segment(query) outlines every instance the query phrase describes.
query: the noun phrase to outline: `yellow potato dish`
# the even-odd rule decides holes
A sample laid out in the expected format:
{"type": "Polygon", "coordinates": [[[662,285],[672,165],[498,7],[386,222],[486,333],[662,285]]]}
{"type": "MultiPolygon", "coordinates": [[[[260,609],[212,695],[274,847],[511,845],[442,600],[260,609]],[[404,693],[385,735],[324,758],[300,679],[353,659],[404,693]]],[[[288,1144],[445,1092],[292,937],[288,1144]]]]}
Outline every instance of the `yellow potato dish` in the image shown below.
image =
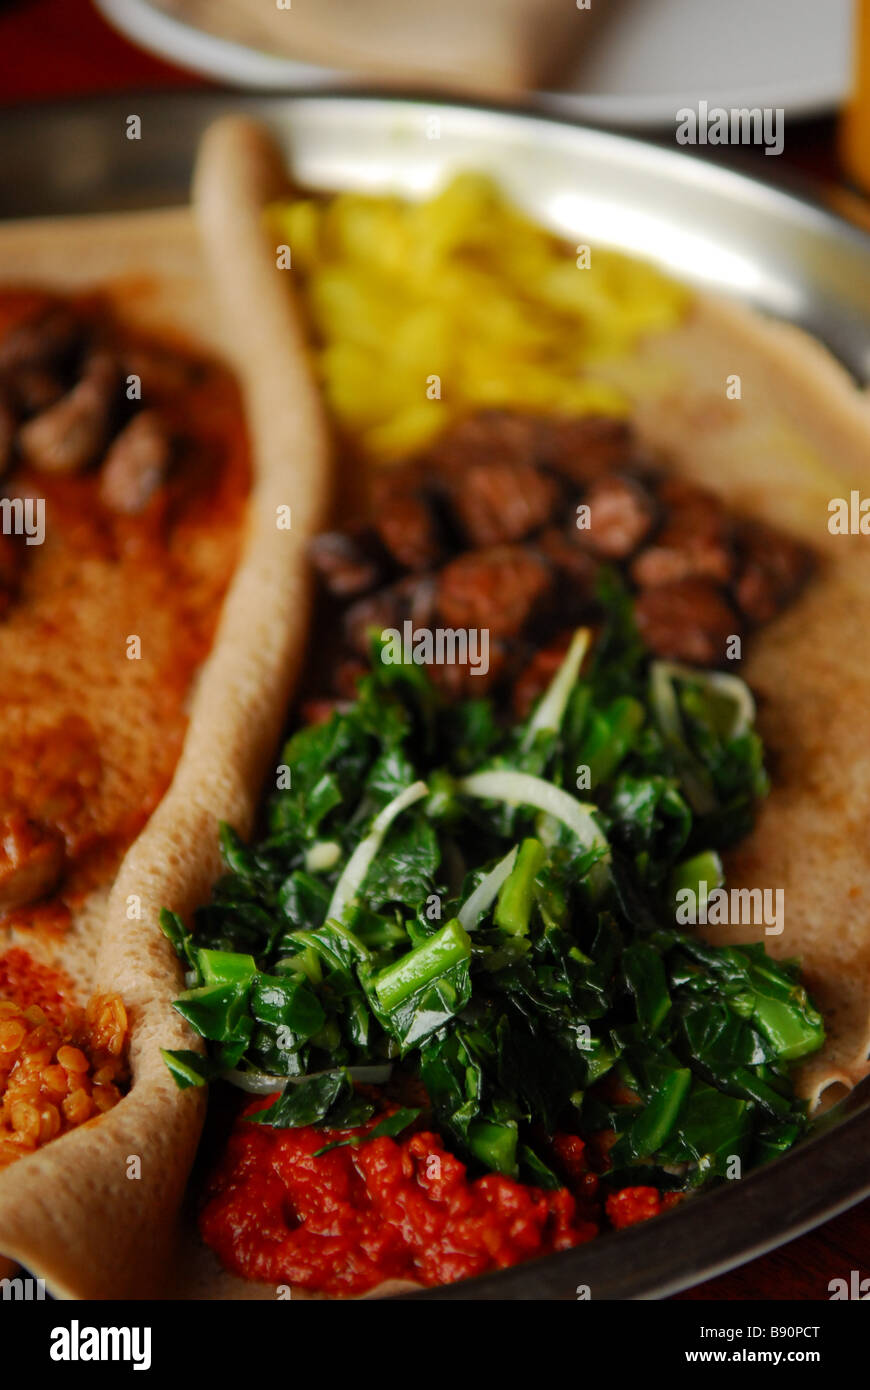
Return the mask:
{"type": "Polygon", "coordinates": [[[271,205],[268,223],[300,281],[314,339],[317,369],[335,422],[372,462],[388,463],[422,447],[451,422],[475,409],[500,407],[572,415],[594,412],[626,413],[628,404],[616,387],[595,375],[596,366],[630,351],[641,335],[673,326],[683,315],[688,293],[650,266],[608,249],[578,249],[541,228],[512,207],[489,178],[462,172],[432,198],[415,204],[396,197],[344,194],[328,199],[298,199],[271,205]]]}

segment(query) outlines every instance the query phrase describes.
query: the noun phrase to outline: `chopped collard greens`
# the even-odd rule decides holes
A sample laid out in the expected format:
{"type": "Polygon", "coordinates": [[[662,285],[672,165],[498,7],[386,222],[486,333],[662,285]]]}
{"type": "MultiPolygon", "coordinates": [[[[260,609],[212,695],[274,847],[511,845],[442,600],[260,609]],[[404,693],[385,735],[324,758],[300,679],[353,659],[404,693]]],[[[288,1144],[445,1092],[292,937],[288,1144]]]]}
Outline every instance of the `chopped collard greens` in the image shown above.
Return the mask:
{"type": "MultiPolygon", "coordinates": [[[[787,1150],[805,1129],[805,1110],[789,1080],[789,1065],[822,1045],[824,1025],[799,982],[797,962],[773,962],[762,945],[712,946],[675,921],[677,889],[722,883],[720,850],[747,832],[767,784],[751,695],[739,678],[649,661],[633,629],[627,599],[612,578],[602,593],[607,620],[595,638],[580,630],[552,684],[524,725],[507,725],[489,699],[446,702],[418,667],[373,663],[351,708],[292,735],[282,754],[292,784],[271,795],[262,839],[248,846],[227,826],[221,833],[226,872],[189,930],[176,915],[163,913],[163,929],[187,966],[189,987],[174,1006],[209,1044],[207,1056],[188,1051],[163,1054],[180,1087],[224,1078],[248,1091],[277,1097],[250,1119],[266,1126],[353,1129],[371,1118],[376,1107],[354,1081],[383,1083],[395,1069],[419,1078],[444,1141],[467,1162],[544,1186],[558,1186],[546,1142],[558,1126],[584,1136],[614,1131],[606,1184],[649,1183],[664,1189],[690,1189],[722,1175],[735,1155],[746,1168],[787,1150]]],[[[403,1108],[382,1132],[399,1133],[418,1113],[403,1108]]]]}

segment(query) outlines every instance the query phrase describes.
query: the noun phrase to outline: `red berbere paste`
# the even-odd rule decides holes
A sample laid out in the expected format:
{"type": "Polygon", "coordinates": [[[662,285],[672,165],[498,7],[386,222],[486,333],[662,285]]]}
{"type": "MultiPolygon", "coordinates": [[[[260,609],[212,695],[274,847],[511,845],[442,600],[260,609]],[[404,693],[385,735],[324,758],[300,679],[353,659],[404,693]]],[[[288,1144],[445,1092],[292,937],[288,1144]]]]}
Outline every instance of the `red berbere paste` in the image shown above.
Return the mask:
{"type": "MultiPolygon", "coordinates": [[[[344,1134],[310,1128],[279,1130],[242,1121],[235,1126],[222,1159],[210,1183],[200,1218],[201,1235],[229,1270],[249,1279],[297,1286],[335,1296],[359,1295],[390,1279],[407,1279],[428,1286],[451,1282],[511,1266],[532,1257],[575,1246],[593,1238],[599,1231],[567,1188],[547,1192],[492,1173],[469,1181],[465,1166],[444,1148],[438,1135],[425,1131],[403,1138],[378,1137],[314,1157],[315,1152],[344,1134]]],[[[258,1099],[245,1109],[246,1116],[272,1102],[258,1099]]],[[[365,1134],[383,1114],[355,1133],[365,1134]]]]}
{"type": "Polygon", "coordinates": [[[50,1021],[56,1024],[61,1023],[75,1002],[75,993],[72,983],[63,971],[38,963],[20,947],[13,947],[0,956],[0,999],[10,999],[24,1009],[32,1005],[39,1006],[50,1021]]]}
{"type": "Polygon", "coordinates": [[[622,1189],[609,1195],[606,1201],[606,1212],[609,1224],[617,1230],[637,1224],[658,1215],[676,1205],[682,1200],[683,1194],[675,1192],[663,1193],[651,1186],[635,1186],[622,1189]]]}

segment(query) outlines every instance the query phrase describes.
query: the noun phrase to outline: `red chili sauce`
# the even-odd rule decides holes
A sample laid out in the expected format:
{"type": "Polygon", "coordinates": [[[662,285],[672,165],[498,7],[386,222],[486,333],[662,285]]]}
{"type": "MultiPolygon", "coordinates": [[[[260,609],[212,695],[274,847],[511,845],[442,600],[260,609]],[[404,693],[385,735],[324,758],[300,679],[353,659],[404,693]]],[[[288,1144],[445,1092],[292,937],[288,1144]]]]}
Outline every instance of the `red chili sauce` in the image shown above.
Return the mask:
{"type": "MultiPolygon", "coordinates": [[[[570,1185],[548,1192],[493,1173],[470,1179],[463,1164],[445,1149],[438,1135],[425,1130],[395,1139],[381,1136],[314,1156],[327,1145],[350,1134],[312,1128],[279,1130],[246,1122],[244,1118],[271,1103],[272,1097],[251,1102],[235,1125],[222,1158],[209,1183],[200,1218],[200,1234],[229,1270],[251,1280],[290,1285],[332,1296],[361,1295],[389,1279],[408,1280],[427,1286],[449,1283],[515,1265],[530,1258],[577,1246],[594,1238],[604,1222],[597,1196],[598,1179],[585,1162],[584,1141],[574,1136],[556,1136],[553,1157],[570,1185]]],[[[624,1226],[653,1215],[674,1201],[651,1188],[628,1188],[608,1198],[605,1209],[612,1225],[624,1226]]],[[[383,1117],[384,1111],[354,1133],[363,1136],[383,1117]]]]}
{"type": "Polygon", "coordinates": [[[63,971],[37,962],[25,951],[17,946],[0,955],[0,999],[9,999],[24,1009],[34,1005],[40,1007],[50,1022],[60,1024],[75,1002],[75,992],[73,984],[63,971]]]}

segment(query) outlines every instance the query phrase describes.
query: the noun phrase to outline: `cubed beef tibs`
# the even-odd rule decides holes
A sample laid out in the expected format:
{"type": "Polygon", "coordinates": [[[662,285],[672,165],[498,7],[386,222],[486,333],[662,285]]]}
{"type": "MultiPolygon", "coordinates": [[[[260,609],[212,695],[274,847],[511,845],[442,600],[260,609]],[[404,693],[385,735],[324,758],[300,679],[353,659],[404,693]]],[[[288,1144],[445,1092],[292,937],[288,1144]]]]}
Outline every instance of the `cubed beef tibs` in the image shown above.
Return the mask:
{"type": "Polygon", "coordinates": [[[167,477],[172,459],[173,445],[169,431],[160,413],[152,409],[145,409],[136,414],[114,439],[107,453],[101,470],[99,492],[101,501],[109,510],[126,515],[136,515],[144,511],[167,477]]]}
{"type": "Polygon", "coordinates": [[[451,699],[471,698],[488,694],[502,677],[508,662],[508,650],[502,642],[490,639],[486,650],[478,650],[474,653],[475,661],[457,662],[447,661],[434,663],[426,668],[433,683],[451,699]]]}
{"type": "Polygon", "coordinates": [[[739,565],[735,586],[735,596],[740,610],[753,624],[770,621],[791,599],[808,576],[812,567],[812,557],[804,545],[760,522],[742,522],[738,532],[739,565]]]}
{"type": "Polygon", "coordinates": [[[349,657],[339,661],[335,669],[334,687],[337,695],[343,699],[351,701],[357,697],[358,692],[357,687],[359,681],[370,669],[366,662],[358,658],[349,657]]]}
{"type": "Polygon", "coordinates": [[[65,393],[64,379],[57,373],[43,367],[23,367],[9,374],[7,380],[17,408],[23,417],[28,417],[47,409],[58,401],[65,393]]]}
{"type": "Polygon", "coordinates": [[[560,491],[554,479],[530,463],[511,461],[487,461],[472,464],[461,474],[449,481],[449,499],[468,544],[480,547],[521,540],[543,527],[552,517],[560,491]]]}
{"type": "Polygon", "coordinates": [[[538,420],[536,434],[536,457],[539,463],[554,470],[575,484],[584,485],[624,467],[635,455],[635,443],[632,429],[627,421],[605,416],[588,416],[577,419],[538,420]]]}
{"type": "Polygon", "coordinates": [[[504,545],[465,553],[450,562],[441,572],[439,581],[438,604],[441,617],[448,626],[468,628],[489,628],[492,637],[509,637],[518,634],[535,609],[551,591],[553,573],[542,559],[521,545],[504,545]]]}
{"type": "Polygon", "coordinates": [[[382,543],[393,559],[400,567],[414,571],[426,570],[438,563],[442,557],[443,547],[439,523],[433,504],[414,470],[402,476],[383,476],[375,480],[373,493],[372,522],[382,543]]]}
{"type": "Polygon", "coordinates": [[[513,704],[514,712],[518,719],[525,719],[530,713],[535,702],[548,687],[565,656],[573,636],[573,629],[565,629],[551,643],[537,651],[520,673],[514,685],[513,694],[513,704]]]}
{"type": "Polygon", "coordinates": [[[334,714],[346,712],[350,707],[352,701],[325,697],[323,698],[313,698],[303,702],[300,711],[301,719],[304,724],[313,726],[327,723],[334,714]]]}
{"type": "Polygon", "coordinates": [[[720,583],[727,583],[733,575],[734,557],[731,537],[732,527],[721,501],[713,494],[704,489],[679,479],[663,479],[657,493],[664,516],[663,525],[649,545],[635,558],[631,570],[632,580],[641,587],[663,584],[694,576],[708,578],[720,583]]]}
{"type": "Polygon", "coordinates": [[[55,885],[62,871],[65,857],[65,845],[60,833],[28,818],[20,811],[14,810],[0,815],[0,915],[30,903],[48,894],[55,885]]]}
{"type": "Polygon", "coordinates": [[[309,556],[327,591],[337,597],[348,599],[356,597],[369,591],[382,581],[382,566],[360,536],[349,533],[335,531],[323,533],[315,537],[309,546],[309,556]]]}
{"type": "Polygon", "coordinates": [[[473,465],[487,463],[531,464],[535,459],[538,422],[532,417],[494,410],[481,412],[466,419],[451,429],[428,450],[429,465],[434,474],[440,474],[448,478],[455,474],[461,475],[473,465]]]}
{"type": "Polygon", "coordinates": [[[716,666],[724,664],[729,655],[726,649],[729,637],[743,634],[741,621],[715,584],[703,578],[687,578],[643,590],[635,600],[634,613],[640,634],[646,645],[656,656],[683,661],[702,666],[716,666]]]}
{"type": "Polygon", "coordinates": [[[353,651],[364,658],[370,655],[372,630],[379,632],[386,628],[397,628],[405,616],[400,598],[394,588],[384,588],[375,593],[358,599],[345,611],[343,620],[346,640],[353,651]]]}
{"type": "Polygon", "coordinates": [[[402,617],[410,619],[414,627],[428,627],[435,619],[438,596],[437,576],[431,573],[406,575],[393,586],[393,590],[397,597],[402,617]]]}
{"type": "Polygon", "coordinates": [[[118,363],[112,354],[101,350],[92,354],[86,362],[81,377],[71,391],[48,409],[35,416],[20,429],[18,437],[23,457],[37,469],[55,474],[75,474],[94,462],[105,446],[109,435],[119,384],[118,363]]]}
{"type": "Polygon", "coordinates": [[[63,363],[71,357],[82,342],[83,332],[81,323],[72,311],[61,304],[24,321],[5,335],[0,343],[0,372],[15,371],[21,368],[52,367],[63,363]]]}
{"type": "MultiPolygon", "coordinates": [[[[345,645],[338,660],[351,659],[350,672],[370,657],[370,629],[399,628],[409,618],[415,629],[488,629],[490,644],[489,670],[484,678],[456,661],[429,668],[432,679],[451,695],[477,695],[498,686],[505,693],[516,679],[514,706],[523,715],[546,686],[566,646],[552,634],[601,618],[597,584],[604,567],[615,567],[635,595],[634,610],[641,637],[651,654],[703,666],[729,662],[728,639],[773,616],[793,595],[810,565],[804,548],[766,527],[736,520],[716,495],[694,483],[669,475],[642,447],[629,421],[599,415],[572,420],[489,411],[461,421],[420,456],[375,480],[369,528],[318,537],[311,554],[328,590],[344,604],[345,645]],[[517,679],[517,672],[537,648],[543,648],[517,679]]],[[[342,675],[338,693],[350,699],[352,681],[342,675]]]]}
{"type": "Polygon", "coordinates": [[[547,528],[535,537],[534,545],[556,572],[560,582],[560,595],[565,592],[561,580],[569,580],[574,595],[579,599],[584,600],[592,597],[600,567],[599,562],[576,542],[576,528],[566,529],[553,526],[547,528]]]}
{"type": "Polygon", "coordinates": [[[594,481],[585,494],[582,502],[589,508],[588,527],[577,529],[578,543],[600,558],[607,560],[624,560],[635,552],[652,529],[655,516],[654,503],[647,489],[633,478],[617,474],[594,481]]]}

